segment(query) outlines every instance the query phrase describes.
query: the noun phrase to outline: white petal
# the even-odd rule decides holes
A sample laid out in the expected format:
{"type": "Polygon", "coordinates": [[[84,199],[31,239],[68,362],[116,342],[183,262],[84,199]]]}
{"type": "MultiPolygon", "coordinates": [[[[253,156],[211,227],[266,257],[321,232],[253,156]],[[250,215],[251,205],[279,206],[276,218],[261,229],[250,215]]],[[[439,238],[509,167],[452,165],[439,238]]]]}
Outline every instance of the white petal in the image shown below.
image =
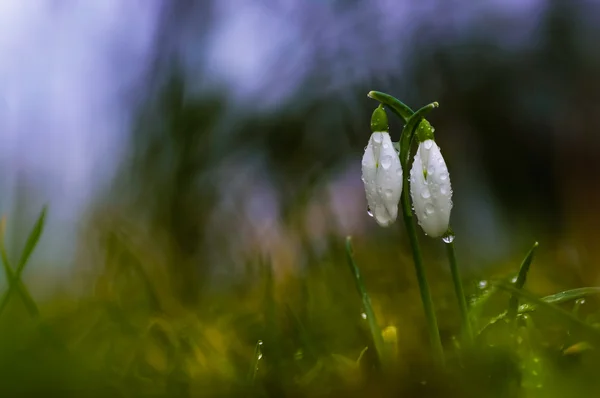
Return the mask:
{"type": "Polygon", "coordinates": [[[381,145],[381,133],[373,133],[370,138],[368,145],[365,150],[362,161],[362,178],[365,188],[368,207],[371,212],[374,216],[379,200],[376,189],[376,182],[377,170],[381,145]]]}
{"type": "Polygon", "coordinates": [[[366,193],[368,205],[377,223],[382,226],[387,226],[393,223],[397,217],[398,205],[402,189],[402,171],[398,155],[394,148],[389,135],[387,132],[375,132],[372,135],[363,157],[362,166],[362,175],[366,193]]]}
{"type": "Polygon", "coordinates": [[[389,134],[384,134],[383,137],[379,167],[377,170],[377,189],[383,203],[388,214],[388,218],[393,222],[397,218],[398,206],[402,190],[403,176],[400,160],[398,154],[394,148],[389,134]]]}
{"type": "Polygon", "coordinates": [[[452,206],[451,196],[452,192],[447,168],[438,146],[432,139],[419,144],[419,148],[415,156],[411,172],[411,195],[415,212],[420,225],[425,233],[433,237],[440,237],[447,231],[449,224],[449,219],[452,206]]]}

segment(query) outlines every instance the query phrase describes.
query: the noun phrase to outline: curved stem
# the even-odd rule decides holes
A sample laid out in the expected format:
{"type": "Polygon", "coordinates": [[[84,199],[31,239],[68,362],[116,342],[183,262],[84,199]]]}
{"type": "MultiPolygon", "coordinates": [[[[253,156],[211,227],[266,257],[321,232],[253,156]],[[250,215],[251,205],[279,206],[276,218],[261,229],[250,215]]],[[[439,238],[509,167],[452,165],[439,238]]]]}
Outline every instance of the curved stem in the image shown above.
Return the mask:
{"type": "Polygon", "coordinates": [[[413,218],[410,200],[410,195],[408,187],[408,177],[409,173],[405,173],[404,189],[402,195],[402,202],[403,218],[411,246],[416,275],[419,287],[422,302],[426,318],[430,340],[433,352],[434,358],[440,365],[444,366],[444,354],[439,332],[437,321],[429,286],[423,265],[417,234],[413,218]]]}
{"type": "Polygon", "coordinates": [[[376,91],[370,91],[367,96],[386,105],[406,123],[414,113],[411,108],[396,98],[388,94],[382,92],[376,91]]]}
{"type": "Polygon", "coordinates": [[[455,290],[459,306],[462,323],[463,332],[466,333],[469,342],[473,342],[473,331],[469,317],[465,295],[456,258],[455,248],[453,240],[446,243],[447,254],[455,290]]]}

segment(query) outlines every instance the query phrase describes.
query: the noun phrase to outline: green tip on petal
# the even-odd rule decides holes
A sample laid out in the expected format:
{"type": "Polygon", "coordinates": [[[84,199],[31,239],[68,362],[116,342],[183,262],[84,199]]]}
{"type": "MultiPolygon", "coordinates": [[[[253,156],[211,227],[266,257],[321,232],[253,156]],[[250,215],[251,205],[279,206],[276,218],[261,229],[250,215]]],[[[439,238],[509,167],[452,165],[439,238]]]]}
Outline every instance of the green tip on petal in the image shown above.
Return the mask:
{"type": "Polygon", "coordinates": [[[423,142],[430,139],[435,141],[434,134],[434,129],[429,122],[425,119],[423,119],[419,124],[416,131],[418,141],[423,142]]]}
{"type": "Polygon", "coordinates": [[[379,105],[374,111],[372,115],[371,122],[371,132],[389,132],[389,127],[387,115],[382,105],[379,105]]]}

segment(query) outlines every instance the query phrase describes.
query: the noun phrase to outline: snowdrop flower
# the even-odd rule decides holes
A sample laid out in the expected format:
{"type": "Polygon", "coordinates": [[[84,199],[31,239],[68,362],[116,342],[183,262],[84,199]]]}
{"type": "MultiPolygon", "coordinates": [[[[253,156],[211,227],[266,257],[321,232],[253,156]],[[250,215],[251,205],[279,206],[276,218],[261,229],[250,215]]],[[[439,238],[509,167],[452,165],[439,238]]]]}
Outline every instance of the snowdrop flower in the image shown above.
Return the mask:
{"type": "Polygon", "coordinates": [[[425,233],[432,237],[441,237],[448,231],[450,214],[453,205],[451,185],[448,170],[439,148],[433,138],[433,129],[425,119],[419,126],[418,131],[419,144],[410,173],[410,191],[414,208],[419,224],[425,233]]]}
{"type": "Polygon", "coordinates": [[[369,215],[373,216],[379,225],[385,227],[390,225],[396,220],[403,182],[403,174],[398,154],[390,138],[387,117],[384,109],[380,106],[374,111],[371,122],[372,134],[362,160],[362,179],[364,183],[369,210],[369,215]]]}

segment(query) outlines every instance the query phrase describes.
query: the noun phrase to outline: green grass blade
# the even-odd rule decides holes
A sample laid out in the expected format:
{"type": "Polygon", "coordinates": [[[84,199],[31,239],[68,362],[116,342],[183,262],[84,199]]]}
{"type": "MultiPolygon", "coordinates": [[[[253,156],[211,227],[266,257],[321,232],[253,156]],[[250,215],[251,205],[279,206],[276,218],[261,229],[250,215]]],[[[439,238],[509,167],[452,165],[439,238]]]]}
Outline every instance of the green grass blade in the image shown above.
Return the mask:
{"type": "Polygon", "coordinates": [[[29,236],[27,240],[19,261],[16,271],[17,276],[20,276],[26,264],[35,248],[36,247],[44,228],[47,211],[47,206],[44,206],[29,236]]]}
{"type": "Polygon", "coordinates": [[[586,339],[592,342],[597,346],[600,345],[600,331],[592,326],[580,320],[570,312],[559,307],[554,303],[548,302],[530,293],[523,289],[517,289],[512,285],[501,283],[495,285],[500,289],[517,296],[520,299],[527,301],[531,304],[535,305],[538,309],[543,309],[559,317],[568,323],[585,336],[586,339]]]}
{"type": "Polygon", "coordinates": [[[260,361],[262,358],[262,347],[263,343],[260,339],[256,344],[252,361],[248,376],[248,382],[252,385],[254,384],[260,361]]]}
{"type": "Polygon", "coordinates": [[[352,244],[352,239],[349,235],[346,239],[346,255],[348,264],[353,275],[356,287],[361,299],[368,323],[376,353],[380,364],[384,362],[386,357],[382,332],[377,322],[371,302],[370,297],[367,291],[359,269],[355,262],[352,244]]]}
{"type": "Polygon", "coordinates": [[[600,294],[600,287],[583,287],[557,293],[543,298],[544,302],[555,304],[566,302],[579,299],[591,295],[600,294]]]}
{"type": "Polygon", "coordinates": [[[39,310],[34,300],[21,280],[20,275],[13,271],[8,258],[4,241],[5,219],[3,219],[0,228],[0,256],[7,279],[8,285],[8,290],[4,293],[0,302],[0,315],[2,314],[10,301],[13,291],[17,291],[20,295],[30,315],[35,316],[39,315],[39,310]]]}
{"type": "MultiPolygon", "coordinates": [[[[515,289],[519,290],[523,288],[526,282],[526,279],[536,251],[539,244],[535,242],[524,259],[522,263],[518,274],[517,279],[514,285],[515,289]]],[[[513,294],[509,300],[508,309],[508,319],[512,321],[516,318],[517,313],[519,304],[519,300],[517,295],[513,294]]]]}
{"type": "MultiPolygon", "coordinates": [[[[585,287],[583,288],[578,288],[543,297],[540,300],[550,304],[559,304],[597,294],[600,294],[600,287],[585,287]]],[[[485,326],[481,328],[478,334],[480,334],[497,322],[507,317],[507,311],[506,311],[491,319],[485,326]]],[[[524,314],[533,312],[538,308],[533,304],[521,304],[518,309],[518,314],[524,314]]]]}

